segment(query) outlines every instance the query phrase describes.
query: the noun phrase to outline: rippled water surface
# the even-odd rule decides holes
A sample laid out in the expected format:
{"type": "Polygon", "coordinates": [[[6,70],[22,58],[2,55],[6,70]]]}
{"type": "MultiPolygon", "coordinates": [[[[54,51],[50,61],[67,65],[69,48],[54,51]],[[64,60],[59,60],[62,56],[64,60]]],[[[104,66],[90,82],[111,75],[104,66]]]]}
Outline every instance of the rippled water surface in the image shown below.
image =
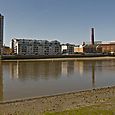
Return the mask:
{"type": "Polygon", "coordinates": [[[66,92],[83,90],[88,89],[99,87],[101,87],[115,85],[115,60],[87,61],[76,61],[72,60],[74,61],[19,61],[7,62],[9,61],[4,62],[0,62],[0,100],[9,100],[22,98],[33,97],[38,96],[49,95],[66,92]]]}

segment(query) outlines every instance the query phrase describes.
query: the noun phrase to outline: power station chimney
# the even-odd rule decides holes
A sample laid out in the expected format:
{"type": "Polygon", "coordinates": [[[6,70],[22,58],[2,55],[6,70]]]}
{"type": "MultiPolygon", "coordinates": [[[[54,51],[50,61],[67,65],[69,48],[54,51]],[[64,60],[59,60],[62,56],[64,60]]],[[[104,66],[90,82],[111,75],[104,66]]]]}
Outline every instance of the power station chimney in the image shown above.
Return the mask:
{"type": "Polygon", "coordinates": [[[94,45],[94,28],[91,28],[91,44],[94,45]]]}

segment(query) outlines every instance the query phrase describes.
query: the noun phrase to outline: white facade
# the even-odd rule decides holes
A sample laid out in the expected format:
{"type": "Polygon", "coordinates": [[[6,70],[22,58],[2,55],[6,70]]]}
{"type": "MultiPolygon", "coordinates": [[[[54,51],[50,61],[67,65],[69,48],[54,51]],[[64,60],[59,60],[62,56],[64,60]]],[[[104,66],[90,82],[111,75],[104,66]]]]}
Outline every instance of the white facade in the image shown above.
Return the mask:
{"type": "Polygon", "coordinates": [[[76,45],[70,44],[66,43],[68,44],[62,44],[61,46],[61,50],[62,54],[74,54],[74,46],[76,45]]]}
{"type": "Polygon", "coordinates": [[[102,44],[115,44],[115,41],[103,41],[102,44]]]}
{"type": "Polygon", "coordinates": [[[61,50],[63,53],[65,49],[66,51],[68,49],[67,46],[67,45],[63,45],[61,46],[61,50]]]}
{"type": "Polygon", "coordinates": [[[57,55],[61,53],[61,49],[60,42],[56,41],[56,40],[54,41],[40,40],[24,39],[14,39],[16,38],[12,39],[12,45],[13,53],[19,55],[57,55]]]}

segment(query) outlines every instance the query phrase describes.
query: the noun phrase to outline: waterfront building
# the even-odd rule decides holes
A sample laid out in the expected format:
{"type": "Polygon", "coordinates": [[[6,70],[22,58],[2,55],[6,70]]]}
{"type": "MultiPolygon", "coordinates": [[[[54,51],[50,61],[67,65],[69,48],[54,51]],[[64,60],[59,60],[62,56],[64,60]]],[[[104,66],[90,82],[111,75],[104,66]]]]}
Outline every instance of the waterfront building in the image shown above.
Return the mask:
{"type": "Polygon", "coordinates": [[[82,45],[77,45],[79,46],[75,46],[74,49],[74,53],[84,53],[84,46],[82,45]]]}
{"type": "Polygon", "coordinates": [[[0,53],[1,55],[1,51],[3,46],[3,31],[4,19],[4,15],[3,17],[0,13],[0,53]]]}
{"type": "Polygon", "coordinates": [[[115,53],[115,41],[102,41],[102,43],[92,45],[90,44],[81,45],[74,47],[74,52],[77,53],[75,52],[80,53],[115,53]]]}
{"type": "Polygon", "coordinates": [[[105,53],[115,53],[115,41],[103,41],[101,45],[100,43],[100,47],[102,47],[102,52],[105,53]]]}
{"type": "Polygon", "coordinates": [[[102,47],[99,45],[92,45],[88,44],[90,45],[87,44],[85,45],[81,45],[74,47],[74,52],[77,53],[101,53],[102,51],[102,47]]]}
{"type": "Polygon", "coordinates": [[[78,46],[74,47],[74,52],[77,53],[102,53],[102,47],[99,45],[103,42],[101,41],[95,41],[95,40],[94,36],[95,38],[94,34],[95,36],[94,29],[95,28],[91,28],[90,39],[90,43],[85,42],[87,43],[83,42],[83,44],[78,46]]]}
{"type": "Polygon", "coordinates": [[[13,54],[22,55],[59,55],[61,52],[61,47],[60,42],[56,40],[54,41],[40,40],[24,39],[18,39],[14,38],[11,43],[12,45],[12,50],[13,54]]]}
{"type": "Polygon", "coordinates": [[[62,44],[61,47],[61,53],[64,54],[74,54],[74,46],[76,45],[72,44],[66,43],[68,44],[62,44]]]}
{"type": "Polygon", "coordinates": [[[3,49],[2,54],[5,55],[11,55],[12,51],[12,49],[11,48],[7,46],[3,46],[2,51],[3,49]]]}

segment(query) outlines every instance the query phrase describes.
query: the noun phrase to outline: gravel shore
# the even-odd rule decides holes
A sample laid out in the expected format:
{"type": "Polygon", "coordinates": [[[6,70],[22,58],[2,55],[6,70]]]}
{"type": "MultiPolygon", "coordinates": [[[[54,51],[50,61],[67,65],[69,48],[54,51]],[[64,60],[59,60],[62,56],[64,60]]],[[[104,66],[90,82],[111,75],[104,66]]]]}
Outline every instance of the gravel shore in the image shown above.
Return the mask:
{"type": "MultiPolygon", "coordinates": [[[[30,113],[27,115],[41,115],[45,112],[56,112],[61,111],[78,108],[81,107],[93,105],[108,102],[108,100],[115,99],[115,86],[111,86],[113,87],[108,87],[95,89],[83,91],[67,93],[50,96],[40,97],[36,97],[27,99],[23,99],[6,102],[1,102],[0,105],[0,115],[17,115],[18,112],[18,115],[23,115],[23,113],[30,113]]],[[[110,108],[111,107],[115,107],[115,100],[110,103],[109,101],[110,108]]]]}

